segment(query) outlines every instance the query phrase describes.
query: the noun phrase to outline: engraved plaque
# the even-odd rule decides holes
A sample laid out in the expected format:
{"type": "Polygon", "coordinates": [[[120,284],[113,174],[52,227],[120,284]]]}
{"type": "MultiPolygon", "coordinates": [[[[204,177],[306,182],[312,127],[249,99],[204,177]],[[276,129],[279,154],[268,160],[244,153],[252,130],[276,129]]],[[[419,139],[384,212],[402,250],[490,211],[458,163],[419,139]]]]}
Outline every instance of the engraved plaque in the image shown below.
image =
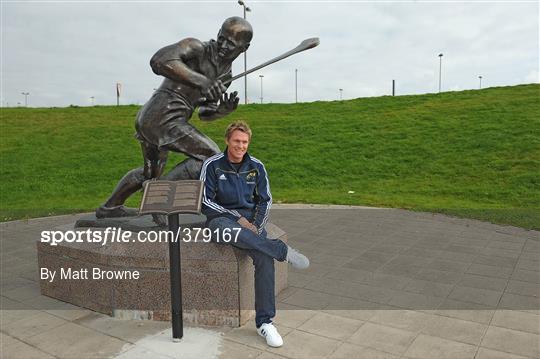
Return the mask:
{"type": "Polygon", "coordinates": [[[203,187],[203,182],[198,180],[166,181],[164,180],[152,180],[144,182],[144,192],[139,211],[139,214],[150,214],[154,213],[161,214],[188,213],[200,214],[201,210],[202,193],[203,187]]]}

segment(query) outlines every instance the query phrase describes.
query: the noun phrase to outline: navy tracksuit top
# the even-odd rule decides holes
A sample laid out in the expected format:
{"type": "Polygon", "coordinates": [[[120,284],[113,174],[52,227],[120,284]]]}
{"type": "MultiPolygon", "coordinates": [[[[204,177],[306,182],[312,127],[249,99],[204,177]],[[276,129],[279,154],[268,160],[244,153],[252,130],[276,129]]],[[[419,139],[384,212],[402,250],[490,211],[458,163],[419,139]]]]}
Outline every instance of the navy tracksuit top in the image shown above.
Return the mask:
{"type": "Polygon", "coordinates": [[[216,217],[224,216],[236,221],[241,217],[245,217],[258,228],[260,234],[263,230],[267,222],[272,199],[266,170],[262,162],[246,153],[238,171],[234,168],[227,156],[227,149],[222,153],[216,154],[205,161],[201,169],[200,180],[204,181],[202,213],[210,220],[216,217]]]}

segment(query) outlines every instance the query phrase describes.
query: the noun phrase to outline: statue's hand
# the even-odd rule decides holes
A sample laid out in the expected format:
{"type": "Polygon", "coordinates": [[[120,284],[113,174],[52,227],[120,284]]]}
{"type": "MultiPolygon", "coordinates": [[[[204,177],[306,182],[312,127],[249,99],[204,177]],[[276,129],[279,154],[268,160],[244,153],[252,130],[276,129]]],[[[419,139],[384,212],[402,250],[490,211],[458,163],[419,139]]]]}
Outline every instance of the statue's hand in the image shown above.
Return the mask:
{"type": "Polygon", "coordinates": [[[209,82],[208,86],[202,91],[202,95],[206,98],[207,101],[212,102],[217,102],[220,98],[221,96],[227,89],[222,83],[220,80],[217,80],[213,82],[209,82]]]}
{"type": "Polygon", "coordinates": [[[234,91],[228,95],[225,93],[223,94],[221,99],[220,100],[219,106],[217,110],[219,114],[226,115],[230,114],[231,113],[237,109],[239,101],[239,97],[237,97],[237,91],[234,91]]]}
{"type": "Polygon", "coordinates": [[[218,106],[217,101],[215,102],[208,102],[204,103],[205,110],[211,112],[217,112],[218,108],[218,106]]]}

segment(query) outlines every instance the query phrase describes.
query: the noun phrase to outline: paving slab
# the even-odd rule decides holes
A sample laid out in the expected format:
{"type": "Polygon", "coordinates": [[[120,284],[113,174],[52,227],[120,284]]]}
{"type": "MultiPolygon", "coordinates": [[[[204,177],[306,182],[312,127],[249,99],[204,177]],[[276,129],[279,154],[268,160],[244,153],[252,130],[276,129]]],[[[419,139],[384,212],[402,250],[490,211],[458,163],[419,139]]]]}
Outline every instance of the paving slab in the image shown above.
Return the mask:
{"type": "Polygon", "coordinates": [[[325,313],[317,313],[317,314],[302,324],[298,329],[314,334],[325,337],[342,341],[349,339],[364,323],[364,322],[358,320],[346,318],[325,313]]]}
{"type": "Polygon", "coordinates": [[[484,347],[514,354],[536,358],[540,357],[540,335],[535,334],[492,326],[490,326],[487,331],[485,336],[481,344],[482,347],[484,347]]]}
{"type": "Polygon", "coordinates": [[[497,310],[492,318],[491,325],[494,326],[517,330],[531,333],[536,334],[540,334],[540,315],[532,313],[524,312],[513,310],[497,310]]]}
{"type": "Polygon", "coordinates": [[[473,359],[477,350],[476,346],[431,336],[420,334],[414,341],[405,353],[405,357],[419,359],[431,359],[435,358],[442,359],[473,359]]]}
{"type": "Polygon", "coordinates": [[[349,343],[343,343],[328,357],[331,359],[348,359],[355,358],[378,359],[398,359],[399,356],[369,348],[351,344],[349,343]]]}
{"type": "Polygon", "coordinates": [[[448,284],[435,282],[431,281],[419,280],[414,279],[409,281],[404,289],[405,291],[420,294],[427,295],[425,296],[443,297],[443,298],[447,297],[454,287],[454,284],[448,284]]]}
{"type": "Polygon", "coordinates": [[[485,348],[479,348],[479,349],[475,358],[476,359],[531,359],[526,357],[512,354],[485,348]]]}
{"type": "Polygon", "coordinates": [[[536,271],[540,271],[540,260],[528,259],[523,259],[523,258],[518,261],[516,268],[522,270],[536,271]]]}
{"type": "Polygon", "coordinates": [[[396,309],[394,310],[378,310],[369,320],[370,322],[405,330],[412,332],[419,332],[426,327],[431,320],[438,318],[437,316],[418,311],[396,309]]]}
{"type": "Polygon", "coordinates": [[[450,299],[460,300],[460,301],[486,305],[489,306],[494,306],[498,304],[500,299],[502,295],[502,291],[495,291],[486,289],[476,288],[458,285],[452,291],[449,296],[450,299]]]}
{"type": "Polygon", "coordinates": [[[427,322],[425,327],[420,331],[424,334],[437,337],[451,340],[474,345],[479,345],[487,329],[487,325],[464,320],[440,316],[432,316],[427,322]]]}
{"type": "Polygon", "coordinates": [[[231,341],[225,340],[220,345],[218,349],[220,354],[219,355],[220,359],[236,359],[240,358],[251,359],[260,358],[264,351],[258,350],[253,348],[246,345],[239,344],[231,341]]]}
{"type": "Polygon", "coordinates": [[[77,357],[82,358],[109,357],[121,352],[124,347],[128,343],[113,337],[105,335],[84,327],[69,322],[62,325],[28,338],[26,342],[35,347],[47,353],[56,357],[69,359],[77,357]]]}
{"type": "Polygon", "coordinates": [[[506,287],[508,283],[508,280],[499,278],[494,278],[477,275],[471,274],[463,274],[460,280],[457,284],[460,286],[498,291],[503,291],[506,287]]]}
{"type": "MultiPolygon", "coordinates": [[[[257,359],[282,359],[286,358],[286,357],[272,353],[268,352],[263,352],[262,354],[257,357],[257,359]]],[[[241,358],[241,355],[240,357],[237,358],[241,358]]]]}
{"type": "Polygon", "coordinates": [[[328,356],[336,349],[340,342],[336,340],[323,337],[298,330],[294,330],[283,337],[284,341],[288,344],[278,348],[272,348],[267,351],[273,352],[272,353],[295,359],[312,358],[324,358],[328,356]]]}
{"type": "Polygon", "coordinates": [[[499,307],[501,308],[513,310],[527,311],[533,313],[540,314],[540,297],[524,296],[511,293],[504,293],[500,301],[499,307]]]}
{"type": "Polygon", "coordinates": [[[54,359],[55,357],[21,341],[13,338],[9,341],[4,338],[2,340],[2,349],[0,353],[2,358],[9,359],[54,359]]]}
{"type": "Polygon", "coordinates": [[[92,313],[92,314],[74,320],[75,323],[84,327],[89,328],[106,335],[110,336],[132,343],[144,338],[150,334],[148,333],[156,333],[167,329],[171,326],[169,322],[141,320],[137,321],[129,320],[121,320],[104,315],[100,313],[92,313]]]}
{"type": "Polygon", "coordinates": [[[277,324],[285,326],[292,328],[296,328],[317,314],[317,311],[310,310],[300,307],[292,305],[285,303],[277,303],[277,309],[276,316],[274,320],[277,324]]]}
{"type": "MultiPolygon", "coordinates": [[[[40,292],[39,285],[35,282],[29,281],[28,280],[29,284],[20,286],[16,288],[7,290],[2,290],[2,296],[18,301],[22,302],[23,301],[32,299],[40,296],[40,292]]],[[[27,280],[22,279],[25,281],[27,280]]]]}
{"type": "Polygon", "coordinates": [[[16,338],[24,340],[28,339],[28,338],[50,330],[67,323],[67,321],[58,317],[44,312],[40,311],[35,314],[18,320],[12,321],[2,327],[2,330],[9,335],[16,338]]]}
{"type": "Polygon", "coordinates": [[[406,309],[414,310],[429,311],[436,310],[443,302],[445,298],[413,293],[403,291],[395,294],[392,299],[392,300],[388,302],[389,305],[406,309]]]}
{"type": "Polygon", "coordinates": [[[323,312],[329,314],[362,321],[368,321],[379,312],[383,312],[388,306],[379,303],[371,302],[353,298],[341,297],[335,297],[330,305],[323,309],[323,312]]]}
{"type": "Polygon", "coordinates": [[[409,331],[372,323],[365,323],[360,329],[349,338],[348,342],[396,355],[400,355],[404,353],[411,344],[416,336],[416,333],[409,331]]]}
{"type": "Polygon", "coordinates": [[[495,312],[495,307],[472,303],[459,301],[451,299],[446,299],[439,307],[435,313],[442,316],[450,317],[475,322],[485,324],[489,324],[495,312]]]}
{"type": "Polygon", "coordinates": [[[479,275],[488,277],[492,277],[508,279],[512,274],[512,268],[504,267],[500,267],[496,266],[474,263],[469,266],[466,272],[467,273],[479,275]]]}
{"type": "Polygon", "coordinates": [[[515,269],[511,277],[514,280],[523,281],[538,284],[540,284],[540,272],[536,271],[519,269],[515,269]]]}
{"type": "MultiPolygon", "coordinates": [[[[177,342],[171,341],[172,333],[171,329],[167,329],[141,339],[133,343],[126,344],[115,358],[129,359],[152,358],[172,359],[181,358],[189,359],[210,358],[215,358],[219,356],[222,339],[220,331],[214,329],[194,328],[184,328],[184,337],[177,342]]],[[[221,350],[226,350],[222,347],[221,350]]]]}
{"type": "Polygon", "coordinates": [[[510,280],[506,288],[506,292],[525,296],[529,296],[540,297],[540,285],[534,284],[534,283],[512,280],[510,280]]]}

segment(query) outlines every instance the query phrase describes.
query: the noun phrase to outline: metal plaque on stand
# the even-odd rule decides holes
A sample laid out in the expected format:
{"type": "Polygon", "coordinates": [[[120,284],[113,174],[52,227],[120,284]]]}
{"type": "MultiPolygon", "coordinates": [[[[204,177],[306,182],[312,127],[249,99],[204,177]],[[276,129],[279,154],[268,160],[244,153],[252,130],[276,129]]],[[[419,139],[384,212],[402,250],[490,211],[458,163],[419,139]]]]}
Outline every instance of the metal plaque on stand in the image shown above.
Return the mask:
{"type": "MultiPolygon", "coordinates": [[[[160,214],[168,216],[168,227],[172,234],[177,233],[179,229],[179,215],[183,213],[200,214],[201,210],[202,194],[204,182],[197,180],[167,181],[163,180],[151,180],[144,183],[144,193],[139,211],[140,214],[160,214]]],[[[169,240],[170,271],[171,291],[171,315],[173,340],[180,340],[183,336],[181,269],[180,242],[173,240],[174,235],[169,240]]]]}

